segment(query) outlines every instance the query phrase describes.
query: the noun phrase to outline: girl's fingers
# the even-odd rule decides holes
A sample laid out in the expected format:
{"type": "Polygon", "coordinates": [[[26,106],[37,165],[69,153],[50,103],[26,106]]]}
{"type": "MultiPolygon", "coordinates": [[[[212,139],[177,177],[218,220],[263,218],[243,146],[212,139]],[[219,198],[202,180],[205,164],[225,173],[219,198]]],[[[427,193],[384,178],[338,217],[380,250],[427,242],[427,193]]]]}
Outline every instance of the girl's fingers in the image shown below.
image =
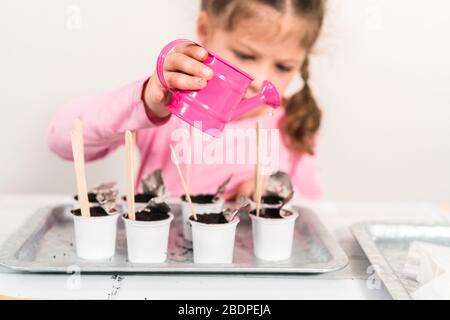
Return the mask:
{"type": "Polygon", "coordinates": [[[169,87],[181,90],[198,90],[202,89],[206,86],[207,82],[204,78],[194,77],[182,73],[174,72],[167,72],[166,75],[166,80],[169,86],[169,87]]]}
{"type": "Polygon", "coordinates": [[[212,79],[213,71],[208,67],[202,63],[184,54],[180,53],[174,53],[167,59],[166,70],[169,71],[177,71],[185,73],[189,75],[194,76],[208,80],[212,79]]]}
{"type": "Polygon", "coordinates": [[[190,44],[192,45],[178,47],[175,51],[176,52],[184,54],[190,57],[199,61],[203,61],[207,58],[208,54],[207,50],[197,45],[190,44]]]}

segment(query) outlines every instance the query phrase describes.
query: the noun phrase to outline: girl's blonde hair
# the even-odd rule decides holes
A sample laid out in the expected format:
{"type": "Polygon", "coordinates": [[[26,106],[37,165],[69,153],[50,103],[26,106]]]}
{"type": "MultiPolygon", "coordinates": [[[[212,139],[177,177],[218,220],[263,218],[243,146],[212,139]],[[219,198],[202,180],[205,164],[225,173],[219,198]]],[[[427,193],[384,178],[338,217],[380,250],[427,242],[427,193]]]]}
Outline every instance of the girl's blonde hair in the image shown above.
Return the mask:
{"type": "Polygon", "coordinates": [[[321,125],[322,113],[316,102],[309,85],[309,54],[317,40],[321,31],[325,14],[325,0],[202,0],[201,5],[202,10],[206,12],[211,16],[220,18],[223,23],[223,27],[227,30],[233,30],[241,20],[250,18],[254,16],[255,4],[262,4],[274,9],[281,13],[285,13],[290,8],[299,18],[306,19],[309,23],[305,35],[301,40],[301,44],[307,51],[307,56],[301,68],[300,73],[304,81],[304,88],[292,96],[286,103],[286,113],[280,121],[280,127],[282,131],[284,140],[288,147],[297,152],[313,154],[314,150],[314,138],[321,125]]]}

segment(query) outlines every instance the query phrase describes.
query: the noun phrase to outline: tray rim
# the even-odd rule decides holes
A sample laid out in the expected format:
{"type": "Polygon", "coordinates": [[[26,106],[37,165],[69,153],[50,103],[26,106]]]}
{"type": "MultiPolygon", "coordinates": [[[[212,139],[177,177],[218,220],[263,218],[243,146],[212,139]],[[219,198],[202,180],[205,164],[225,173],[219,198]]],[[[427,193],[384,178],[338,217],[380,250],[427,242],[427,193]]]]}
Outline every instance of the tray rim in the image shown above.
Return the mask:
{"type": "MultiPolygon", "coordinates": [[[[303,210],[305,215],[314,222],[316,232],[321,235],[321,240],[331,255],[331,259],[325,263],[317,264],[316,268],[307,269],[280,267],[273,266],[269,267],[241,267],[237,264],[225,265],[204,265],[193,268],[184,266],[167,268],[168,263],[158,264],[146,264],[141,266],[137,265],[130,267],[107,267],[103,266],[101,271],[95,266],[95,262],[91,262],[92,266],[89,266],[90,262],[80,267],[80,271],[85,274],[93,273],[100,274],[121,272],[125,274],[129,273],[150,274],[275,274],[321,274],[328,273],[340,270],[344,268],[349,264],[349,260],[343,249],[326,228],[315,212],[310,208],[293,204],[292,207],[298,210],[303,210]]],[[[41,207],[13,233],[4,243],[0,249],[0,265],[14,271],[22,272],[47,274],[52,273],[68,273],[68,266],[67,262],[60,263],[54,262],[53,266],[49,266],[45,268],[36,266],[36,262],[24,261],[15,257],[15,255],[31,236],[40,230],[41,226],[45,223],[47,218],[56,208],[66,208],[69,204],[62,204],[60,205],[41,207]]]]}
{"type": "Polygon", "coordinates": [[[360,222],[352,225],[350,228],[355,238],[369,261],[372,265],[377,274],[394,300],[413,300],[410,294],[403,284],[398,275],[392,268],[378,248],[374,239],[369,230],[370,227],[382,225],[387,226],[429,227],[450,227],[450,223],[444,222],[424,222],[416,223],[409,221],[391,221],[387,222],[381,221],[369,221],[365,222],[360,222]]]}

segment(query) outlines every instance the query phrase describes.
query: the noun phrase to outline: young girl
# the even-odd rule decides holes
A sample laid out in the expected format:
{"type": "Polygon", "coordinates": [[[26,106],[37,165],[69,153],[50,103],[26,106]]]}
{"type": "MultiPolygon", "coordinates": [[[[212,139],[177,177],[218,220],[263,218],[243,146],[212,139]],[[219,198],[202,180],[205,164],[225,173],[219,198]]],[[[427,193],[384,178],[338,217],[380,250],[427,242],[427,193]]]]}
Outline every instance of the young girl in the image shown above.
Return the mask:
{"type": "MultiPolygon", "coordinates": [[[[295,76],[299,71],[304,81],[303,89],[284,101],[283,107],[270,114],[268,106],[260,106],[227,126],[226,130],[239,130],[254,129],[256,121],[260,121],[264,129],[279,129],[281,142],[277,153],[278,169],[290,173],[298,198],[315,199],[321,195],[315,175],[316,171],[315,138],[321,123],[321,114],[308,85],[308,57],[320,33],[324,16],[324,0],[203,0],[197,23],[197,32],[201,45],[252,75],[255,79],[245,97],[250,97],[259,92],[263,81],[268,80],[274,83],[282,96],[295,76]]],[[[142,157],[137,177],[137,183],[147,174],[156,169],[162,169],[168,189],[175,195],[183,194],[183,190],[171,159],[169,143],[176,144],[174,132],[189,128],[187,124],[169,113],[165,106],[170,94],[163,88],[155,73],[149,79],[138,81],[108,93],[93,97],[83,98],[70,103],[55,117],[49,129],[48,140],[50,149],[64,159],[72,161],[70,132],[76,119],[81,119],[84,125],[84,133],[86,161],[101,159],[124,143],[124,133],[127,129],[136,131],[136,142],[142,157]]],[[[231,174],[234,174],[225,198],[232,199],[240,195],[250,196],[254,190],[254,165],[250,163],[210,163],[192,160],[190,188],[192,193],[210,193],[231,174]]],[[[180,45],[168,57],[164,66],[166,79],[171,88],[185,90],[199,90],[206,86],[214,72],[201,62],[207,57],[207,50],[195,45],[180,45]]],[[[204,139],[204,149],[212,140],[204,139]]],[[[225,150],[234,154],[238,150],[225,150]]]]}

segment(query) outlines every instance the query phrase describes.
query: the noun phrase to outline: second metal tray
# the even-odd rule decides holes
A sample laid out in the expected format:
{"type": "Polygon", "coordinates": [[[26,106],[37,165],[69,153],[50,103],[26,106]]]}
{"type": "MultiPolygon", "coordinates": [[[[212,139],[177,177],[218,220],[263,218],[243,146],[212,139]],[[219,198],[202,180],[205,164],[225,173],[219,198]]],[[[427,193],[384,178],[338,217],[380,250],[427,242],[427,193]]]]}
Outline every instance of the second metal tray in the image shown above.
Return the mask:
{"type": "Polygon", "coordinates": [[[73,223],[67,206],[54,207],[41,209],[24,224],[5,244],[0,250],[0,264],[9,268],[20,271],[47,273],[69,273],[75,270],[90,273],[209,273],[243,273],[247,274],[256,273],[296,273],[300,274],[325,273],[338,270],[345,267],[348,263],[348,258],[339,245],[329,233],[313,212],[308,209],[294,206],[290,209],[298,211],[299,215],[296,225],[292,257],[288,260],[280,262],[267,262],[256,259],[253,255],[251,227],[251,220],[247,217],[242,217],[237,229],[235,251],[233,264],[217,265],[194,264],[191,245],[183,239],[181,229],[181,217],[179,204],[170,204],[175,217],[171,227],[167,262],[160,264],[134,264],[127,261],[126,242],[123,222],[119,220],[116,255],[109,260],[92,262],[83,260],[78,258],[75,251],[73,223]]]}
{"type": "Polygon", "coordinates": [[[442,245],[450,247],[450,224],[412,224],[397,222],[399,223],[362,223],[354,225],[352,229],[354,235],[373,266],[379,277],[392,297],[397,300],[412,300],[411,293],[420,287],[417,282],[407,277],[403,274],[403,270],[406,263],[411,244],[416,241],[425,242],[442,245]]]}

